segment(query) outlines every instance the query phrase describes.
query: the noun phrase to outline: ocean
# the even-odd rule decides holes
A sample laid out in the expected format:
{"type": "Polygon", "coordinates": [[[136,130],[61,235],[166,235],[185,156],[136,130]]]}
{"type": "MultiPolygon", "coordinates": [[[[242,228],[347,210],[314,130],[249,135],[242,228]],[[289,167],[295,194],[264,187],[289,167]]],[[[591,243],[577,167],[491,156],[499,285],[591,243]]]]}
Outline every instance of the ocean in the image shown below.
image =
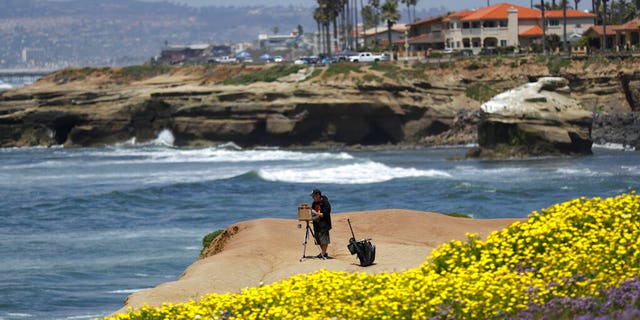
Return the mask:
{"type": "Polygon", "coordinates": [[[309,192],[317,187],[330,198],[334,213],[392,208],[464,213],[477,218],[525,217],[531,212],[577,197],[612,196],[638,189],[640,178],[640,153],[617,146],[594,146],[594,156],[556,157],[493,161],[448,159],[464,156],[469,147],[452,147],[370,150],[286,150],[274,148],[241,149],[232,143],[208,148],[174,148],[171,132],[163,131],[153,143],[139,144],[134,141],[101,148],[0,148],[0,257],[0,319],[90,319],[107,315],[120,308],[130,293],[176,279],[199,255],[204,235],[239,221],[266,217],[297,219],[297,204],[310,201],[309,192]]]}

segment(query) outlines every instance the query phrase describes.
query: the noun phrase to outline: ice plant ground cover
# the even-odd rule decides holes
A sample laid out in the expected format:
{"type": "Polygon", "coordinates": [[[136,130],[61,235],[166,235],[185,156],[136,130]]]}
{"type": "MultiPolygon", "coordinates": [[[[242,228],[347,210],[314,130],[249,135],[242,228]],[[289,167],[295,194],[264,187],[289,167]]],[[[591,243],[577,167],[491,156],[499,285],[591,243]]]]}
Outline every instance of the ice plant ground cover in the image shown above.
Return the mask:
{"type": "Polygon", "coordinates": [[[613,314],[626,309],[628,314],[638,314],[638,276],[640,272],[640,196],[632,192],[610,198],[578,198],[531,213],[527,221],[515,223],[500,231],[493,232],[484,241],[474,234],[468,234],[465,241],[456,240],[445,244],[433,251],[421,267],[401,272],[375,274],[337,272],[324,270],[309,274],[300,275],[266,286],[246,289],[236,294],[212,294],[184,304],[167,304],[157,308],[145,307],[115,316],[111,319],[299,319],[303,318],[374,319],[510,319],[519,317],[537,319],[546,312],[556,314],[560,320],[563,314],[577,316],[572,311],[583,310],[586,315],[595,311],[613,314]],[[580,309],[570,307],[586,300],[592,307],[580,309]]]}

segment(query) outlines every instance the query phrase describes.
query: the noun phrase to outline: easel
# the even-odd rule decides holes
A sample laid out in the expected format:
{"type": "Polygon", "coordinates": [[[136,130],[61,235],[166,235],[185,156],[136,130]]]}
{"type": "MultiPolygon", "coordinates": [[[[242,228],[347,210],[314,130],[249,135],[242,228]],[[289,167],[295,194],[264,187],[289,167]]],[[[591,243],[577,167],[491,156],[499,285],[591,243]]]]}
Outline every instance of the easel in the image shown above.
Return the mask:
{"type": "Polygon", "coordinates": [[[308,241],[308,237],[310,233],[311,234],[314,240],[314,242],[318,247],[320,249],[320,253],[321,259],[325,259],[324,255],[322,255],[322,251],[319,244],[316,241],[315,235],[312,229],[309,224],[309,221],[305,221],[306,223],[306,227],[305,234],[303,242],[303,251],[300,260],[301,263],[304,258],[309,258],[305,255],[306,253],[306,246],[308,241]]]}

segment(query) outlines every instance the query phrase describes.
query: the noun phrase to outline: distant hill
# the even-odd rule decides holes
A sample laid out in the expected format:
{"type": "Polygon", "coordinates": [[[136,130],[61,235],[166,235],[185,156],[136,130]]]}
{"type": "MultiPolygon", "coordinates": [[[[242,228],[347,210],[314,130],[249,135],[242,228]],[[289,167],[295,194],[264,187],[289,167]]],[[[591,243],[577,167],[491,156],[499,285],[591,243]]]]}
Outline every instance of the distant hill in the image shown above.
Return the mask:
{"type": "Polygon", "coordinates": [[[125,0],[80,0],[60,2],[47,2],[36,0],[4,0],[0,16],[0,62],[0,68],[14,67],[23,63],[23,48],[37,64],[52,64],[82,66],[139,64],[158,54],[165,43],[174,44],[242,42],[256,40],[260,33],[270,33],[277,26],[281,33],[287,33],[300,25],[310,33],[317,27],[311,16],[312,7],[193,7],[165,2],[148,2],[125,0]]]}
{"type": "MultiPolygon", "coordinates": [[[[0,18],[0,68],[27,67],[32,66],[54,68],[69,66],[103,66],[139,64],[160,53],[163,45],[205,43],[219,44],[255,41],[259,34],[271,33],[277,26],[281,34],[288,33],[301,25],[305,32],[316,32],[317,26],[311,15],[317,2],[306,0],[307,8],[294,1],[288,6],[251,6],[241,7],[205,6],[199,7],[173,2],[122,0],[3,0],[0,18]]],[[[428,17],[444,12],[444,8],[418,12],[418,17],[428,17]]]]}

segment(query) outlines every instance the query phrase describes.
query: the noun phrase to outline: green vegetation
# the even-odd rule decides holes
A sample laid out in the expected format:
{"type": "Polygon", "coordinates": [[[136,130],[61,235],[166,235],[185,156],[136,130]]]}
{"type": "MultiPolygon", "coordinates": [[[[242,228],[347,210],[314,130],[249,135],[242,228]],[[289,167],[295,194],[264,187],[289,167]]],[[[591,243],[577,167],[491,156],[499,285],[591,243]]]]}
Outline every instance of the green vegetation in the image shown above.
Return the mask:
{"type": "Polygon", "coordinates": [[[547,66],[550,74],[556,74],[560,72],[561,68],[567,67],[571,65],[571,60],[569,59],[558,56],[557,56],[550,58],[547,62],[547,66]]]}
{"type": "Polygon", "coordinates": [[[169,73],[172,69],[168,66],[164,65],[158,65],[147,64],[143,65],[139,65],[123,67],[116,75],[132,80],[141,80],[147,78],[149,78],[163,74],[169,73]]]}
{"type": "Polygon", "coordinates": [[[425,77],[424,71],[427,65],[422,63],[416,63],[409,67],[401,67],[398,65],[390,63],[375,63],[371,65],[370,69],[376,71],[383,72],[383,76],[390,79],[398,81],[398,80],[411,79],[421,79],[425,77]]]}
{"type": "Polygon", "coordinates": [[[483,83],[475,83],[467,88],[465,91],[466,96],[479,102],[483,103],[489,100],[494,96],[500,92],[483,83]]]}
{"type": "Polygon", "coordinates": [[[241,75],[227,80],[223,82],[223,84],[230,85],[245,85],[257,82],[271,82],[275,81],[279,78],[289,75],[293,73],[297,73],[301,69],[306,67],[298,65],[292,65],[280,64],[273,67],[266,69],[257,70],[250,73],[241,75]]]}
{"type": "Polygon", "coordinates": [[[357,73],[361,73],[361,65],[353,63],[340,62],[335,64],[330,64],[323,74],[321,78],[325,79],[336,76],[342,74],[346,76],[352,72],[357,73]]]}
{"type": "Polygon", "coordinates": [[[202,241],[203,247],[201,251],[201,254],[210,244],[215,238],[223,232],[225,231],[221,229],[220,229],[206,235],[203,239],[202,241]]]}
{"type": "Polygon", "coordinates": [[[451,213],[446,213],[445,215],[453,217],[462,218],[470,218],[472,217],[468,215],[463,213],[455,212],[449,212],[451,213]]]}

